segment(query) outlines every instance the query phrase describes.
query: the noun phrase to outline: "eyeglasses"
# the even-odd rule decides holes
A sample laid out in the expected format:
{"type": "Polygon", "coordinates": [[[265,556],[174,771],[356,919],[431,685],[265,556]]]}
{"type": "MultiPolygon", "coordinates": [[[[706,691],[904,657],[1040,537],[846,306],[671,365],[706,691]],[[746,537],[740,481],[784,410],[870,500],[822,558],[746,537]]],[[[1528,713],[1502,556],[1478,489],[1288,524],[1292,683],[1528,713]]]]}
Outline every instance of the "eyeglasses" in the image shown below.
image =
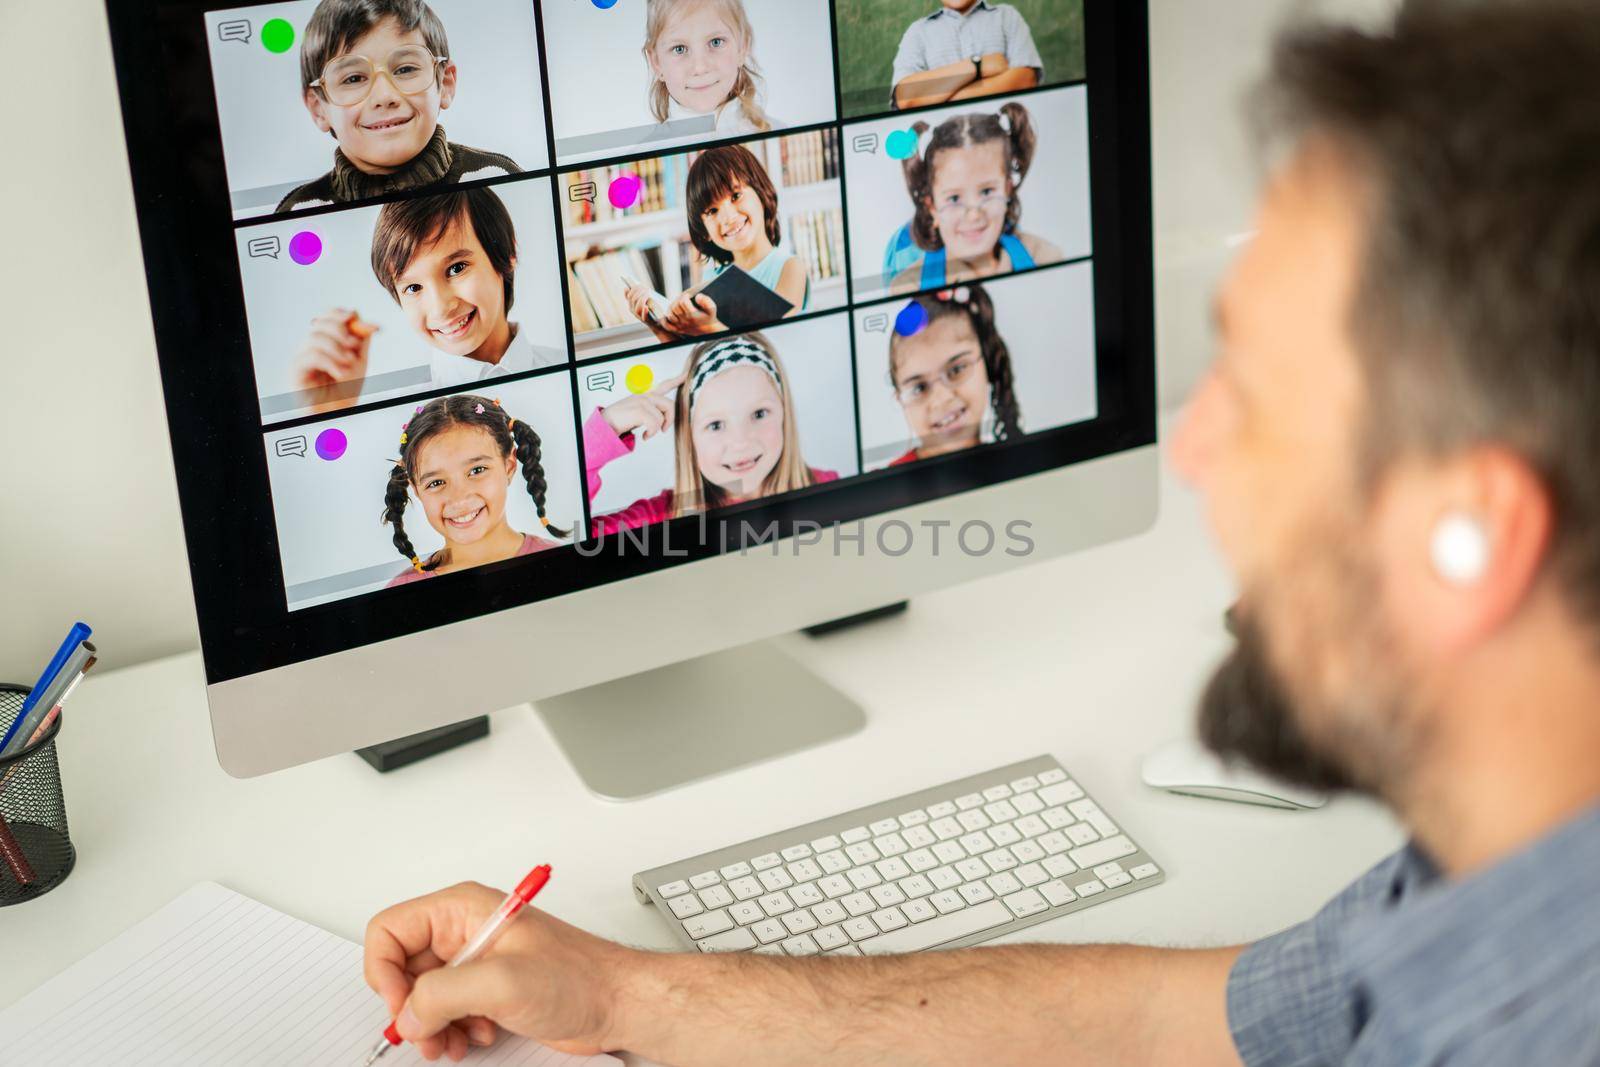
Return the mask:
{"type": "Polygon", "coordinates": [[[324,69],[321,77],[310,84],[328,103],[347,107],[362,104],[369,98],[381,72],[399,92],[408,96],[426,92],[436,84],[438,67],[448,62],[447,57],[435,57],[425,46],[407,45],[393,51],[382,66],[375,65],[368,57],[356,55],[343,56],[330,62],[324,69]]]}
{"type": "Polygon", "coordinates": [[[895,389],[895,397],[903,407],[916,407],[927,403],[931,393],[933,381],[940,381],[953,390],[969,379],[980,364],[974,357],[961,357],[949,363],[930,380],[923,378],[911,378],[895,389]]]}
{"type": "Polygon", "coordinates": [[[975,210],[987,215],[1002,210],[1009,204],[1010,198],[1009,194],[1004,192],[990,192],[978,197],[968,199],[958,195],[947,198],[935,206],[935,213],[943,222],[961,218],[969,211],[975,210]]]}

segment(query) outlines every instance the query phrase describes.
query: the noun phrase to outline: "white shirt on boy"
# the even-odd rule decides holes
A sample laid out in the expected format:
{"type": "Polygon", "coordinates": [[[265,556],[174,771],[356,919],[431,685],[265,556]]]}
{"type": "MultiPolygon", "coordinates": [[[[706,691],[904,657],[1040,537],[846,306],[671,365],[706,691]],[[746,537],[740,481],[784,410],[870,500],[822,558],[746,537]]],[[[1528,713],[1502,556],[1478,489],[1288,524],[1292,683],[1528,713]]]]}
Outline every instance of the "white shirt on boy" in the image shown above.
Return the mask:
{"type": "Polygon", "coordinates": [[[434,350],[431,359],[431,373],[435,387],[452,387],[469,385],[489,379],[567,363],[566,356],[561,352],[535,346],[526,331],[522,331],[517,324],[512,324],[513,339],[499,362],[492,364],[466,356],[459,356],[434,350]]]}

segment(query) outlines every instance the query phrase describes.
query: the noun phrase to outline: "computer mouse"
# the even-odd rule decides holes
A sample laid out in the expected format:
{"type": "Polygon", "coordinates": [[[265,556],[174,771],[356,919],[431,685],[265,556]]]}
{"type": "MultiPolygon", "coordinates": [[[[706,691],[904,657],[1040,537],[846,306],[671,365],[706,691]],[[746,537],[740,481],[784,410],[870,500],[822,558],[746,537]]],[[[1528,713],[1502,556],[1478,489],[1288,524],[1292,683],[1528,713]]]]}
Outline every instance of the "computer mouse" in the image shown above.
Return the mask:
{"type": "Polygon", "coordinates": [[[1328,802],[1327,794],[1287,784],[1261,774],[1245,766],[1223,760],[1207,750],[1196,740],[1184,739],[1165,746],[1146,757],[1142,767],[1142,779],[1148,786],[1178,794],[1298,811],[1321,808],[1328,802]]]}

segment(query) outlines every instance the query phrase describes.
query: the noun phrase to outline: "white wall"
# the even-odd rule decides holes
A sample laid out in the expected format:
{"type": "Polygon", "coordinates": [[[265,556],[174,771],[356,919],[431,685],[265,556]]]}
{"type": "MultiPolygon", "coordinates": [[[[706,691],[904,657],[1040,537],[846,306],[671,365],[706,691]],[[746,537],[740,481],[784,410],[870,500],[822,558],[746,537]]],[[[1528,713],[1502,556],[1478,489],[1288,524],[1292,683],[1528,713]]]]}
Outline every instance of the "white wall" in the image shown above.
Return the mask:
{"type": "MultiPolygon", "coordinates": [[[[14,85],[55,85],[48,103],[12,109],[9,166],[0,171],[0,201],[7,213],[0,277],[0,319],[7,323],[0,449],[0,679],[31,679],[75,616],[96,624],[109,666],[147,659],[194,645],[195,625],[103,5],[99,0],[62,0],[47,4],[4,0],[10,40],[53,42],[52,49],[14,49],[8,73],[14,85]],[[80,57],[73,82],[47,76],[47,67],[61,53],[80,57]]],[[[1179,403],[1208,357],[1205,302],[1227,259],[1225,238],[1248,228],[1256,172],[1237,116],[1241,89],[1259,74],[1271,30],[1291,13],[1308,8],[1340,14],[1387,10],[1390,0],[1152,0],[1153,23],[1160,350],[1163,405],[1179,403]]]]}

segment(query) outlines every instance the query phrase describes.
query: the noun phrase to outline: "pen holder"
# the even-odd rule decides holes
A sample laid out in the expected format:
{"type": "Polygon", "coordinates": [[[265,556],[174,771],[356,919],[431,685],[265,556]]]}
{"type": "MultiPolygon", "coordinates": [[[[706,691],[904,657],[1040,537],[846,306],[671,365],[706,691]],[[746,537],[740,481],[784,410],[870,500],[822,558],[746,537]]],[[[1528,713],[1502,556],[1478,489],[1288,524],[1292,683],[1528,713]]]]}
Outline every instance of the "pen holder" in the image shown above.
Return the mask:
{"type": "MultiPolygon", "coordinates": [[[[59,714],[44,736],[34,743],[0,760],[0,907],[21,903],[44,894],[61,883],[71,871],[77,858],[69,834],[55,743],[64,719],[59,714]]],[[[0,737],[20,714],[29,688],[0,683],[0,737]]]]}

